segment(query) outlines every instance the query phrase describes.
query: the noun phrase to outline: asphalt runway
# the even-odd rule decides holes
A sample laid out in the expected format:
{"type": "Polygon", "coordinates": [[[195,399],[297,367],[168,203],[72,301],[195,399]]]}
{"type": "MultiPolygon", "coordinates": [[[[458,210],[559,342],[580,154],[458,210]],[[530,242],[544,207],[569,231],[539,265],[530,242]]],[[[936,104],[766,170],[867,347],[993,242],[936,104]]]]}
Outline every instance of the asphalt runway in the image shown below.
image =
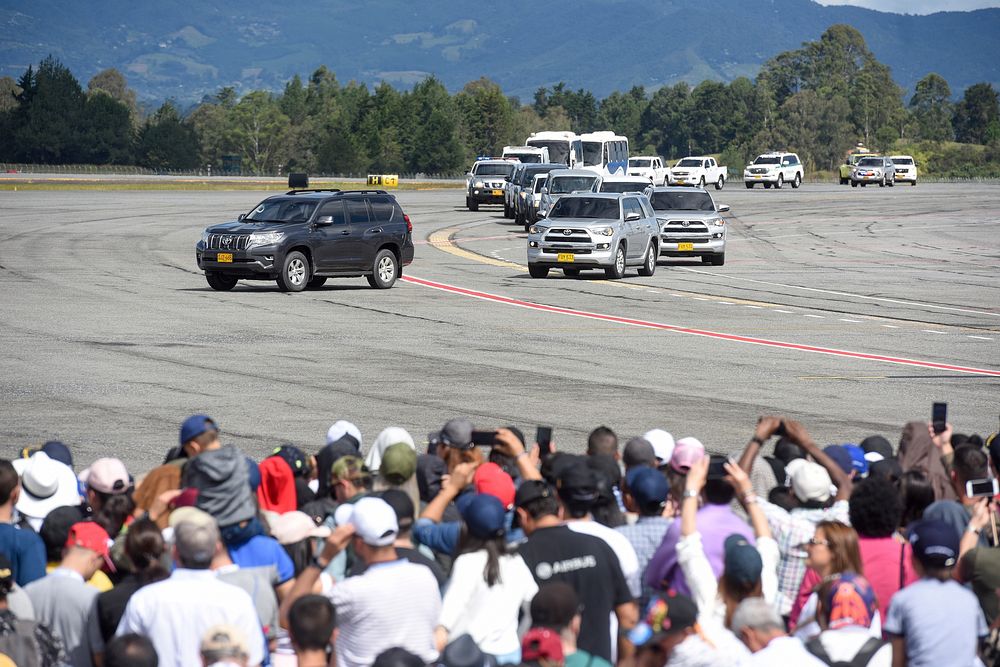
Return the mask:
{"type": "Polygon", "coordinates": [[[799,190],[724,189],[716,199],[732,206],[727,264],[720,268],[682,260],[661,263],[655,276],[611,282],[602,277],[530,279],[525,270],[525,235],[495,208],[466,212],[461,190],[398,193],[415,226],[416,260],[394,290],[374,291],[361,279],[330,281],[322,290],[284,295],[272,283],[244,282],[231,293],[211,292],[195,264],[194,245],[204,227],[248,210],[262,197],[252,192],[169,192],[103,191],[0,192],[0,342],[0,433],[9,456],[20,446],[58,437],[73,446],[83,464],[100,455],[117,455],[137,472],[159,464],[184,415],[204,411],[218,418],[226,437],[257,457],[287,441],[315,452],[332,422],[343,417],[359,423],[367,445],[385,425],[403,425],[419,440],[451,416],[468,415],[481,427],[551,425],[559,448],[579,451],[590,428],[607,423],[624,438],[655,427],[700,438],[712,451],[741,449],[760,413],[788,414],[805,421],[820,442],[853,442],[875,432],[896,440],[904,421],[929,417],[932,401],[948,401],[950,418],[958,431],[986,433],[996,430],[1000,404],[1000,186],[923,184],[917,187],[855,189],[809,183],[799,190]]]}

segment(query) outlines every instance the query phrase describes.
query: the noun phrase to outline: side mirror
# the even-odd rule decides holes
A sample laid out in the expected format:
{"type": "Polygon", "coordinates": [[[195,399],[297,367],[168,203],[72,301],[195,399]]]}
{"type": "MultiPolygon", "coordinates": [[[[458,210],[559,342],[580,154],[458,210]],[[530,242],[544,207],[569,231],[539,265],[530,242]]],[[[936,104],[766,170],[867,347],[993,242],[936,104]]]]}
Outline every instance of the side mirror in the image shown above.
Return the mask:
{"type": "Polygon", "coordinates": [[[720,213],[728,212],[732,209],[729,205],[725,204],[719,204],[717,207],[717,211],[720,213]]]}
{"type": "Polygon", "coordinates": [[[543,186],[540,191],[542,195],[548,194],[548,188],[543,186]]]}
{"type": "Polygon", "coordinates": [[[238,220],[240,221],[244,220],[247,216],[246,213],[240,213],[238,216],[238,220]]]}
{"type": "Polygon", "coordinates": [[[640,220],[642,216],[638,213],[633,212],[626,215],[625,220],[626,222],[630,222],[640,220]]]}
{"type": "Polygon", "coordinates": [[[324,215],[326,216],[321,216],[316,219],[315,225],[320,226],[327,226],[332,225],[334,221],[334,217],[330,215],[324,215]]]}

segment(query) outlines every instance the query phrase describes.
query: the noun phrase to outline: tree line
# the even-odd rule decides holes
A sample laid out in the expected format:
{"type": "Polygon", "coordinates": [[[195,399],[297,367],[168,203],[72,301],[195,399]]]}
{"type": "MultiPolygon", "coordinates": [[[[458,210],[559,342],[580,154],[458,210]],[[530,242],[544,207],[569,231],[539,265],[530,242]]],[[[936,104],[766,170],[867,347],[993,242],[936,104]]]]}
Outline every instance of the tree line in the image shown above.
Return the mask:
{"type": "Polygon", "coordinates": [[[997,91],[988,82],[971,85],[956,103],[946,80],[932,72],[919,81],[908,103],[887,66],[875,59],[860,33],[848,25],[833,25],[817,40],[772,57],[753,80],[741,77],[727,84],[708,80],[693,87],[684,82],[650,92],[640,86],[599,99],[586,89],[572,90],[562,83],[538,89],[529,104],[505,95],[496,83],[481,77],[453,95],[433,76],[401,91],[384,82],[372,88],[353,81],[343,84],[323,65],[304,80],[296,74],[280,93],[254,90],[241,96],[229,86],[185,111],[169,100],[151,113],[143,113],[124,76],[114,68],[100,72],[84,88],[66,67],[50,56],[17,79],[0,78],[0,161],[48,164],[135,164],[159,170],[223,169],[237,161],[244,174],[268,174],[304,171],[315,174],[362,174],[368,172],[451,174],[463,172],[477,155],[498,155],[504,145],[520,145],[531,132],[547,129],[586,132],[610,128],[630,138],[630,153],[674,157],[690,154],[721,154],[723,162],[737,169],[756,153],[772,148],[796,150],[810,169],[832,170],[856,142],[888,152],[901,140],[984,144],[1000,162],[1000,108],[997,91]]]}

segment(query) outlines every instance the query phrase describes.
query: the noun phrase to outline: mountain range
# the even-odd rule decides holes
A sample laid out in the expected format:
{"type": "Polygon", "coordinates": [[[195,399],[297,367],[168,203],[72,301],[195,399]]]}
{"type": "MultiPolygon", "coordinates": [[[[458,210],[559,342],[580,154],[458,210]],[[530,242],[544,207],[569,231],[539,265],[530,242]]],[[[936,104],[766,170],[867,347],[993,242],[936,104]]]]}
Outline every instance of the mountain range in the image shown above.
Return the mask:
{"type": "Polygon", "coordinates": [[[894,79],[907,90],[932,70],[945,77],[957,97],[966,86],[982,81],[1000,85],[1000,9],[938,13],[922,16],[885,13],[848,6],[823,6],[809,0],[524,0],[461,2],[450,0],[215,0],[208,2],[177,0],[3,0],[0,7],[0,76],[18,77],[30,65],[51,54],[68,66],[83,83],[104,67],[121,69],[142,100],[194,102],[226,85],[240,90],[279,89],[296,73],[305,77],[324,64],[343,82],[353,79],[370,84],[385,81],[404,88],[432,73],[452,91],[483,75],[497,81],[507,93],[529,101],[536,88],[564,80],[570,88],[585,88],[600,96],[640,84],[650,89],[680,81],[731,80],[740,76],[753,77],[766,59],[816,38],[831,24],[846,23],[858,28],[877,57],[892,68],[894,79]]]}

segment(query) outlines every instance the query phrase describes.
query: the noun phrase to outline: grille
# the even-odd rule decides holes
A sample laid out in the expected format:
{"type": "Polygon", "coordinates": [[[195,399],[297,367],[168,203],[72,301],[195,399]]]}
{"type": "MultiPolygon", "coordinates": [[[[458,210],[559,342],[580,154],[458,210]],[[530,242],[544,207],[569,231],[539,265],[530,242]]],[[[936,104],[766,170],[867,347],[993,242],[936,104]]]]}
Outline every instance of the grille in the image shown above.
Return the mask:
{"type": "Polygon", "coordinates": [[[662,235],[661,240],[666,243],[686,243],[699,244],[708,243],[711,239],[698,237],[675,237],[667,235],[662,235]]]}
{"type": "Polygon", "coordinates": [[[225,251],[232,250],[245,250],[247,246],[249,235],[219,234],[210,234],[208,241],[208,249],[225,251]],[[225,243],[225,239],[229,239],[229,244],[225,243]]]}
{"type": "Polygon", "coordinates": [[[567,246],[565,247],[551,247],[542,249],[542,254],[556,254],[570,252],[574,254],[584,255],[588,255],[592,253],[591,249],[567,246]]]}
{"type": "Polygon", "coordinates": [[[685,234],[708,234],[708,228],[701,221],[691,221],[669,220],[663,230],[664,233],[685,234]],[[688,226],[684,226],[684,222],[688,222],[688,226]]]}
{"type": "Polygon", "coordinates": [[[592,243],[591,235],[584,229],[570,229],[554,228],[549,230],[544,239],[546,242],[557,243],[592,243]],[[567,231],[571,233],[566,234],[567,231]]]}

